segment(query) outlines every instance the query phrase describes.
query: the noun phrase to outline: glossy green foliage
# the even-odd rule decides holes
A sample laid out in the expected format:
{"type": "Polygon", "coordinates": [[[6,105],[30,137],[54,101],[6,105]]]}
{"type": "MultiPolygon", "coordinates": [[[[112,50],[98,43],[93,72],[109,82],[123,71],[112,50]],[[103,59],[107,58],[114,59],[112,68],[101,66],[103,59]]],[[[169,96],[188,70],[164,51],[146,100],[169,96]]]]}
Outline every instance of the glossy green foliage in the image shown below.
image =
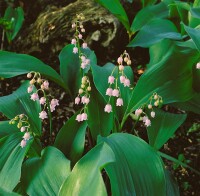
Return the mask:
{"type": "Polygon", "coordinates": [[[174,114],[165,112],[161,110],[155,108],[154,110],[156,114],[155,118],[151,119],[151,126],[150,126],[147,128],[149,141],[150,145],[154,147],[154,148],[158,150],[159,149],[171,138],[177,129],[185,120],[187,115],[185,114],[174,114]]]}
{"type": "Polygon", "coordinates": [[[143,7],[150,5],[152,5],[158,1],[156,0],[141,0],[143,7]]]}
{"type": "Polygon", "coordinates": [[[192,97],[194,92],[193,87],[193,81],[192,68],[196,63],[200,56],[197,50],[193,49],[187,47],[179,46],[174,42],[168,40],[164,40],[150,48],[150,62],[146,71],[140,78],[134,90],[126,112],[128,113],[137,109],[143,104],[147,102],[151,95],[155,92],[159,94],[163,99],[164,103],[183,102],[188,100],[192,97]]]}
{"type": "Polygon", "coordinates": [[[131,27],[131,32],[134,33],[141,29],[142,27],[152,20],[158,18],[165,18],[169,15],[169,11],[167,5],[165,3],[161,2],[161,3],[152,6],[148,6],[143,9],[142,9],[138,12],[133,20],[131,27]]]}
{"type": "Polygon", "coordinates": [[[29,85],[29,83],[28,82],[24,82],[21,86],[20,88],[19,88],[14,92],[10,95],[4,96],[5,97],[0,97],[0,112],[1,112],[7,117],[10,119],[11,119],[20,114],[27,114],[29,118],[29,122],[35,134],[41,135],[41,121],[39,118],[39,112],[42,110],[38,101],[35,101],[35,102],[30,99],[30,94],[27,93],[27,89],[29,85]]]}
{"type": "Polygon", "coordinates": [[[24,54],[18,54],[10,52],[4,51],[0,51],[0,77],[7,78],[9,78],[24,74],[25,74],[32,71],[39,72],[43,75],[55,82],[59,84],[61,86],[65,88],[65,87],[64,83],[62,79],[59,75],[55,70],[38,59],[32,56],[24,54]]]}
{"type": "Polygon", "coordinates": [[[200,53],[200,29],[194,29],[185,25],[184,26],[185,30],[190,37],[193,41],[196,46],[196,47],[199,51],[200,53]]]}
{"type": "Polygon", "coordinates": [[[9,191],[5,190],[4,188],[0,187],[0,195],[4,196],[2,195],[11,196],[21,196],[19,194],[9,191]]]}
{"type": "Polygon", "coordinates": [[[173,105],[186,111],[190,111],[196,113],[196,114],[200,114],[200,93],[196,93],[192,98],[185,102],[181,102],[175,103],[173,105]]]}
{"type": "Polygon", "coordinates": [[[96,0],[98,3],[110,11],[113,15],[117,17],[119,21],[123,24],[127,31],[131,30],[130,29],[130,26],[128,17],[124,9],[119,0],[96,0]]]}
{"type": "Polygon", "coordinates": [[[0,139],[0,158],[1,156],[0,163],[0,187],[3,187],[5,190],[12,191],[14,188],[18,183],[20,179],[21,173],[21,168],[26,152],[29,147],[30,141],[26,142],[29,144],[24,148],[20,148],[20,143],[22,139],[23,134],[19,132],[15,132],[17,133],[9,134],[1,138],[0,139]]]}
{"type": "Polygon", "coordinates": [[[58,190],[59,192],[60,187],[69,174],[71,170],[70,167],[70,161],[66,158],[62,152],[57,149],[53,147],[48,147],[43,150],[40,158],[33,158],[29,159],[23,164],[22,171],[22,177],[21,179],[22,183],[21,185],[28,195],[58,195],[58,190]]]}
{"type": "Polygon", "coordinates": [[[94,85],[93,83],[92,85],[92,90],[90,94],[90,100],[91,100],[88,106],[88,126],[90,130],[93,140],[96,141],[98,135],[104,136],[108,136],[113,128],[114,121],[114,117],[113,113],[109,114],[103,111],[106,104],[106,102],[99,92],[97,90],[94,85]]]}
{"type": "MultiPolygon", "coordinates": [[[[79,54],[75,54],[73,53],[73,49],[74,45],[70,44],[70,45],[65,46],[62,50],[59,55],[60,65],[60,74],[63,79],[69,93],[72,97],[75,97],[78,91],[83,73],[88,71],[89,67],[85,70],[84,71],[80,68],[81,64],[79,57],[79,54]]],[[[82,53],[86,55],[89,60],[90,58],[90,64],[96,64],[97,62],[94,52],[89,49],[81,49],[82,53]]]]}
{"type": "Polygon", "coordinates": [[[9,6],[6,10],[4,15],[4,19],[10,22],[10,26],[9,30],[6,30],[6,33],[8,41],[10,42],[14,39],[21,28],[24,20],[24,13],[22,8],[21,7],[13,8],[9,6]]]}
{"type": "Polygon", "coordinates": [[[85,138],[86,130],[87,126],[87,122],[85,121],[81,123],[75,120],[78,113],[77,113],[71,117],[65,124],[61,129],[58,134],[56,138],[55,143],[54,145],[64,153],[67,157],[69,159],[74,163],[76,163],[76,161],[80,159],[84,150],[85,138]]]}
{"type": "Polygon", "coordinates": [[[127,134],[118,134],[120,133],[111,135],[107,138],[100,138],[99,144],[89,152],[76,164],[68,178],[66,180],[62,187],[59,195],[107,195],[100,171],[101,171],[104,167],[111,181],[112,193],[114,195],[126,195],[127,191],[132,195],[165,195],[165,186],[164,169],[161,160],[155,151],[142,140],[134,136],[127,134]]]}
{"type": "Polygon", "coordinates": [[[175,26],[171,21],[163,19],[157,18],[153,20],[152,20],[143,26],[135,37],[128,45],[128,47],[134,47],[138,46],[143,47],[149,47],[167,38],[167,39],[178,40],[182,39],[181,35],[178,32],[175,26]]]}
{"type": "MultiPolygon", "coordinates": [[[[92,70],[93,78],[95,86],[107,102],[108,102],[109,98],[110,97],[106,95],[106,89],[109,88],[108,79],[108,78],[112,73],[113,71],[113,75],[117,80],[118,78],[118,84],[122,98],[123,98],[124,105],[120,108],[117,107],[113,99],[113,107],[114,111],[116,111],[118,115],[118,119],[122,119],[123,114],[124,114],[130,99],[132,91],[132,90],[129,89],[131,88],[125,87],[119,82],[119,74],[117,70],[117,66],[116,66],[111,63],[108,63],[102,67],[96,65],[92,66],[92,70]],[[99,80],[99,76],[101,75],[101,80],[99,80]],[[115,71],[114,69],[115,67],[115,71]]],[[[133,82],[133,74],[132,70],[129,66],[125,66],[124,72],[127,77],[131,82],[132,84],[133,82]]]]}

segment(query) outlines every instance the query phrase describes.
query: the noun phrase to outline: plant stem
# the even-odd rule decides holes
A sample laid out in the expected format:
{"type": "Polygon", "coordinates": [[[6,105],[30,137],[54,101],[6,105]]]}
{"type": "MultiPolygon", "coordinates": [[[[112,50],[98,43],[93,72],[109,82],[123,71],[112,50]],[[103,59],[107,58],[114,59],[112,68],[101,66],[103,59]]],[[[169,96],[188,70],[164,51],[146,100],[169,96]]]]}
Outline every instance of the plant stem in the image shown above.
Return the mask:
{"type": "Polygon", "coordinates": [[[158,150],[158,154],[162,157],[171,161],[177,163],[182,166],[186,168],[188,168],[192,171],[199,175],[200,175],[200,172],[196,170],[188,165],[173,157],[171,157],[171,156],[166,154],[159,151],[158,150]]]}
{"type": "Polygon", "coordinates": [[[44,95],[46,99],[47,103],[47,107],[49,119],[50,127],[50,143],[51,145],[53,141],[52,140],[52,116],[50,107],[50,103],[48,98],[45,92],[46,91],[42,91],[44,92],[44,95]]]}
{"type": "Polygon", "coordinates": [[[5,30],[3,28],[2,36],[1,49],[2,50],[3,50],[4,44],[5,34],[5,30]]]}

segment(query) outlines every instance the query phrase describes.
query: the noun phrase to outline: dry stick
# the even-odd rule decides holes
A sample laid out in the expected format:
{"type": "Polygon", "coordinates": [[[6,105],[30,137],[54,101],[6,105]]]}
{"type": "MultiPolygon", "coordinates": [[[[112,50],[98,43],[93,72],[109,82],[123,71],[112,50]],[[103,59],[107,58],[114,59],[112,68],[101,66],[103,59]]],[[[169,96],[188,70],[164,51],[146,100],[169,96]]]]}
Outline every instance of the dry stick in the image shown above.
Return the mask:
{"type": "Polygon", "coordinates": [[[2,36],[1,49],[2,51],[3,49],[5,36],[5,30],[3,28],[2,36]]]}

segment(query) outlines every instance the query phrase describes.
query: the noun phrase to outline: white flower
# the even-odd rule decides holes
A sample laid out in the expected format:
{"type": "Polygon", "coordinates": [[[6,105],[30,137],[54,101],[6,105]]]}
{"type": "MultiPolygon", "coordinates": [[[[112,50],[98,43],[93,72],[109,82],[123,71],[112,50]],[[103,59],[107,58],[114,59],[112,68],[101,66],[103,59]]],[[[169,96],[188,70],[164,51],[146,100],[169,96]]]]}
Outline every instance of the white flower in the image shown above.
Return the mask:
{"type": "Polygon", "coordinates": [[[82,120],[82,118],[81,114],[79,114],[76,116],[76,120],[79,122],[83,121],[82,120]]]}
{"type": "Polygon", "coordinates": [[[154,118],[155,116],[155,112],[153,110],[151,113],[151,117],[154,118]]]}
{"type": "Polygon", "coordinates": [[[104,111],[108,113],[112,112],[112,106],[109,104],[107,104],[104,109],[104,111]]]}
{"type": "Polygon", "coordinates": [[[200,69],[200,62],[199,62],[196,64],[196,68],[199,69],[200,69]]]}
{"type": "Polygon", "coordinates": [[[145,122],[145,126],[147,127],[151,126],[151,121],[147,118],[145,122]]]}
{"type": "Polygon", "coordinates": [[[122,98],[118,98],[116,102],[116,106],[122,106],[123,104],[123,99],[122,98]]]}
{"type": "Polygon", "coordinates": [[[115,79],[114,76],[109,76],[108,78],[108,82],[109,84],[113,84],[115,79]]]}
{"type": "Polygon", "coordinates": [[[80,102],[80,97],[76,97],[75,100],[75,104],[77,104],[77,106],[80,102]]]}
{"type": "Polygon", "coordinates": [[[25,147],[27,142],[25,142],[27,141],[23,139],[20,144],[20,145],[23,149],[25,147]]]}
{"type": "Polygon", "coordinates": [[[141,109],[136,109],[135,114],[136,116],[140,116],[142,114],[143,110],[140,108],[141,109]]]}
{"type": "Polygon", "coordinates": [[[39,98],[39,97],[37,93],[33,93],[31,96],[31,100],[35,101],[40,99],[39,98]]]}
{"type": "Polygon", "coordinates": [[[117,97],[119,96],[119,90],[118,89],[114,89],[112,92],[112,96],[117,97]]]}
{"type": "Polygon", "coordinates": [[[24,127],[21,127],[20,131],[23,132],[26,130],[26,127],[22,126],[24,127]]]}
{"type": "Polygon", "coordinates": [[[26,140],[29,140],[30,138],[30,133],[28,132],[26,132],[23,137],[25,141],[26,140]]]}
{"type": "Polygon", "coordinates": [[[44,111],[43,111],[39,113],[39,118],[41,118],[43,120],[47,118],[48,118],[47,115],[48,114],[44,111]]]}
{"type": "Polygon", "coordinates": [[[112,88],[108,88],[106,91],[106,95],[111,96],[112,96],[112,93],[113,89],[112,88]]]}
{"type": "Polygon", "coordinates": [[[27,92],[30,93],[33,91],[33,86],[32,85],[28,87],[27,92]]]}
{"type": "Polygon", "coordinates": [[[46,103],[46,98],[45,97],[41,97],[40,100],[40,104],[42,105],[46,103]]]}
{"type": "Polygon", "coordinates": [[[82,113],[81,116],[81,121],[87,120],[87,114],[86,113],[82,113]]]}

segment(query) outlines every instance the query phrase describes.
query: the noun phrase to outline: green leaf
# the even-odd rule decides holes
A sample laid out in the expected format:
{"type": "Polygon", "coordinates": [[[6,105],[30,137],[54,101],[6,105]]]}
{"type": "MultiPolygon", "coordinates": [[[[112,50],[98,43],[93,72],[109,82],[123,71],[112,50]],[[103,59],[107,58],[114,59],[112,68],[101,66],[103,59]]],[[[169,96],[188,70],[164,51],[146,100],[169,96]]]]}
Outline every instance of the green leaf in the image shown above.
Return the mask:
{"type": "Polygon", "coordinates": [[[119,0],[96,0],[97,2],[108,10],[115,16],[116,16],[119,21],[123,24],[127,31],[131,30],[130,29],[130,26],[128,17],[124,9],[119,0]]]}
{"type": "Polygon", "coordinates": [[[155,45],[150,48],[150,62],[148,68],[145,72],[140,78],[134,90],[127,109],[126,114],[128,114],[140,107],[145,103],[149,102],[149,98],[151,97],[154,92],[158,93],[163,99],[164,104],[176,102],[183,102],[188,100],[192,97],[194,92],[193,87],[192,70],[193,66],[197,61],[199,59],[200,55],[197,50],[192,49],[187,47],[177,45],[176,43],[168,40],[163,40],[163,41],[155,45]]]}
{"type": "Polygon", "coordinates": [[[171,138],[177,129],[185,120],[187,116],[186,114],[174,114],[165,112],[161,110],[155,108],[154,110],[156,115],[155,118],[151,118],[151,126],[150,126],[147,128],[148,132],[148,136],[150,145],[154,147],[154,148],[158,150],[159,149],[171,138]]]}
{"type": "Polygon", "coordinates": [[[200,28],[198,29],[194,29],[183,24],[185,29],[185,30],[190,37],[194,42],[196,46],[196,47],[200,52],[200,28]]]}
{"type": "Polygon", "coordinates": [[[5,188],[0,187],[0,195],[5,196],[3,195],[8,196],[19,196],[19,194],[3,189],[5,188]]]}
{"type": "Polygon", "coordinates": [[[156,0],[141,0],[143,7],[150,5],[152,5],[158,1],[156,0]]]}
{"type": "Polygon", "coordinates": [[[134,47],[138,46],[143,47],[150,47],[150,46],[159,42],[163,40],[163,39],[167,39],[178,40],[182,39],[181,35],[178,32],[175,26],[171,21],[163,19],[158,18],[154,18],[156,19],[152,20],[142,27],[141,29],[135,37],[128,45],[128,47],[134,47]]]}
{"type": "Polygon", "coordinates": [[[131,32],[135,33],[136,32],[139,30],[151,20],[157,18],[166,18],[168,16],[168,12],[169,12],[167,7],[165,3],[161,2],[161,3],[152,6],[148,6],[140,10],[135,17],[132,23],[131,28],[131,32]],[[148,16],[149,17],[144,17],[144,16],[148,16]]]}
{"type": "MultiPolygon", "coordinates": [[[[90,102],[88,105],[88,126],[90,129],[91,134],[93,139],[94,140],[96,141],[98,135],[104,136],[108,136],[110,133],[113,127],[113,119],[114,121],[113,113],[109,114],[103,111],[106,104],[105,100],[104,99],[101,94],[97,91],[93,83],[91,83],[92,87],[92,90],[90,94],[90,102]]],[[[103,80],[102,81],[103,83],[103,80]]]]}
{"type": "Polygon", "coordinates": [[[177,107],[183,109],[181,110],[189,111],[193,112],[197,114],[200,114],[200,93],[196,93],[192,98],[185,102],[180,102],[172,104],[177,107]]]}
{"type": "Polygon", "coordinates": [[[110,148],[105,144],[101,144],[99,145],[98,145],[90,151],[83,157],[77,163],[74,167],[71,173],[62,186],[59,193],[59,196],[74,195],[86,196],[91,195],[104,196],[108,194],[106,194],[106,190],[102,177],[100,170],[107,164],[114,160],[114,156],[110,148]]]}
{"type": "MultiPolygon", "coordinates": [[[[95,86],[107,102],[108,102],[109,98],[110,97],[106,95],[106,90],[109,86],[108,82],[108,78],[111,74],[113,72],[113,76],[116,78],[119,78],[118,72],[116,68],[114,72],[113,71],[113,69],[118,67],[114,66],[112,63],[108,63],[102,67],[96,65],[92,65],[92,70],[93,78],[95,86]],[[101,80],[100,81],[99,76],[101,76],[101,80]]],[[[116,107],[116,102],[115,104],[114,99],[112,103],[111,103],[114,110],[117,111],[118,115],[118,118],[121,119],[124,113],[125,112],[131,96],[132,91],[130,88],[126,87],[125,87],[121,84],[120,83],[118,79],[118,85],[120,89],[121,94],[124,103],[122,107],[116,107]]],[[[133,82],[133,73],[131,67],[127,66],[125,66],[124,72],[128,79],[129,79],[132,85],[133,82]]],[[[110,87],[114,88],[113,86],[110,87]]]]}
{"type": "Polygon", "coordinates": [[[29,85],[28,81],[22,84],[20,88],[19,88],[14,92],[10,95],[4,96],[5,97],[0,97],[0,112],[1,112],[7,117],[10,119],[14,118],[17,115],[22,114],[26,114],[29,118],[29,123],[30,123],[32,128],[33,128],[34,133],[41,135],[41,120],[39,117],[39,112],[41,111],[41,107],[39,103],[39,101],[35,101],[35,102],[30,99],[30,94],[28,94],[27,89],[29,85]]]}
{"type": "Polygon", "coordinates": [[[12,27],[11,30],[6,32],[9,42],[13,40],[14,39],[21,28],[24,20],[24,13],[22,8],[20,7],[15,8],[9,7],[8,7],[5,12],[4,18],[9,21],[10,21],[12,25],[10,26],[12,27]]]}
{"type": "Polygon", "coordinates": [[[42,151],[41,158],[37,158],[39,157],[29,159],[23,164],[22,171],[22,179],[21,177],[22,185],[23,189],[25,189],[28,195],[57,195],[60,188],[62,184],[69,174],[70,172],[70,162],[69,160],[65,158],[64,154],[62,154],[62,152],[57,149],[53,147],[47,147],[42,151]]]}
{"type": "Polygon", "coordinates": [[[196,8],[194,7],[190,9],[189,15],[188,19],[189,17],[189,26],[193,28],[197,27],[200,23],[200,8],[198,7],[196,8]]]}
{"type": "MultiPolygon", "coordinates": [[[[78,54],[74,54],[73,51],[74,45],[70,44],[63,48],[59,55],[60,65],[60,72],[61,76],[63,79],[69,93],[74,98],[77,93],[80,86],[80,82],[82,77],[83,72],[80,67],[81,66],[80,63],[79,55],[78,54]]],[[[97,61],[94,52],[89,49],[82,49],[82,53],[86,55],[89,60],[90,58],[90,64],[96,64],[97,61]]],[[[88,70],[87,68],[85,72],[89,71],[88,70]]]]}
{"type": "Polygon", "coordinates": [[[165,170],[165,176],[166,182],[167,192],[166,196],[180,196],[179,188],[177,183],[173,176],[171,174],[168,170],[165,170]]]}
{"type": "Polygon", "coordinates": [[[116,133],[107,138],[100,138],[100,143],[90,151],[76,164],[71,173],[64,183],[59,193],[59,196],[66,195],[79,195],[83,196],[88,195],[107,195],[100,171],[104,168],[107,172],[110,179],[112,191],[113,195],[130,195],[165,195],[165,176],[162,161],[155,151],[147,144],[142,140],[132,135],[128,134],[116,133]]]}
{"type": "Polygon", "coordinates": [[[49,66],[44,64],[43,62],[36,58],[32,56],[23,54],[18,54],[10,52],[4,51],[0,51],[0,77],[7,78],[9,78],[20,75],[25,74],[32,71],[39,72],[46,77],[60,85],[61,87],[65,88],[65,85],[62,79],[58,73],[53,69],[49,66]]]}
{"type": "Polygon", "coordinates": [[[160,158],[154,150],[147,144],[139,138],[129,134],[118,133],[114,134],[107,138],[103,138],[103,142],[104,140],[112,150],[115,155],[116,161],[106,166],[106,170],[110,179],[112,191],[112,194],[117,196],[123,195],[127,195],[128,192],[131,195],[165,195],[165,184],[164,171],[162,162],[160,158]]]}
{"type": "Polygon", "coordinates": [[[76,163],[76,161],[80,159],[84,150],[85,140],[85,135],[87,126],[87,122],[86,121],[82,122],[79,122],[75,120],[78,113],[76,113],[69,119],[61,129],[58,134],[56,138],[55,143],[54,145],[64,153],[67,157],[69,159],[74,163],[76,163]]]}
{"type": "Polygon", "coordinates": [[[20,130],[16,127],[17,126],[11,125],[10,126],[9,121],[0,121],[0,138],[4,137],[4,136],[12,134],[17,132],[18,131],[20,130]]]}
{"type": "Polygon", "coordinates": [[[28,143],[26,147],[22,148],[20,147],[20,143],[22,139],[23,133],[19,132],[4,137],[0,139],[0,158],[1,156],[0,163],[0,183],[3,188],[11,192],[18,183],[20,179],[21,173],[21,166],[27,150],[28,149],[31,142],[30,140],[26,143],[28,143]]]}

